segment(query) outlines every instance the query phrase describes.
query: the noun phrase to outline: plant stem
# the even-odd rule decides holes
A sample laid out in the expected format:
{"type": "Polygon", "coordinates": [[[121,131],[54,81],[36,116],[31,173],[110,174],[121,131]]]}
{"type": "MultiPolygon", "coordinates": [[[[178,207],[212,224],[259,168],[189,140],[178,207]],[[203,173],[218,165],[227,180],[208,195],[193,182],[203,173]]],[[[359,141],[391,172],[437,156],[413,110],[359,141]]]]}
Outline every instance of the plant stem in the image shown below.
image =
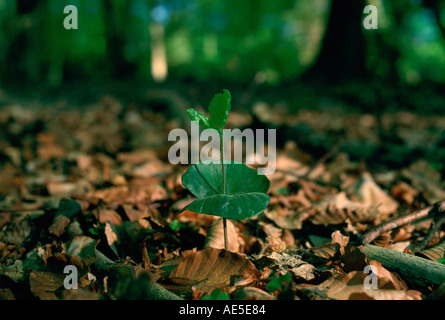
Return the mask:
{"type": "Polygon", "coordinates": [[[227,222],[226,218],[223,218],[223,222],[224,238],[224,242],[225,250],[228,251],[228,245],[227,228],[227,222]]]}
{"type": "MultiPolygon", "coordinates": [[[[225,175],[224,156],[224,150],[223,137],[223,133],[220,133],[220,154],[221,158],[222,174],[222,191],[224,195],[225,193],[225,175]]],[[[227,227],[227,223],[226,218],[223,217],[223,222],[224,238],[224,242],[225,250],[229,251],[228,250],[228,246],[227,227]]]]}

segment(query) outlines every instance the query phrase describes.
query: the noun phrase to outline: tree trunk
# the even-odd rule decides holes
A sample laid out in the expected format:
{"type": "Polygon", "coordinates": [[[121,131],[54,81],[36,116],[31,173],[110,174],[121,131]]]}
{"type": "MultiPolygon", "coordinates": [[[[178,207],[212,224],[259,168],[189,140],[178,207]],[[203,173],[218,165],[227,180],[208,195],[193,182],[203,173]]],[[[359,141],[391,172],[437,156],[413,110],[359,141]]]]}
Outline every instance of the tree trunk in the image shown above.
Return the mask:
{"type": "MultiPolygon", "coordinates": [[[[109,62],[111,66],[112,75],[119,77],[130,75],[134,71],[131,66],[126,60],[124,54],[124,47],[125,43],[121,28],[125,28],[124,24],[120,26],[116,15],[117,13],[112,0],[103,0],[104,14],[105,28],[106,48],[109,62]]],[[[119,12],[119,15],[125,15],[125,13],[119,12]]]]}
{"type": "Polygon", "coordinates": [[[338,83],[347,80],[364,78],[366,76],[365,57],[365,43],[362,29],[363,11],[365,4],[365,0],[331,0],[329,19],[322,45],[318,56],[312,67],[303,74],[303,80],[310,80],[322,82],[338,83]]]}

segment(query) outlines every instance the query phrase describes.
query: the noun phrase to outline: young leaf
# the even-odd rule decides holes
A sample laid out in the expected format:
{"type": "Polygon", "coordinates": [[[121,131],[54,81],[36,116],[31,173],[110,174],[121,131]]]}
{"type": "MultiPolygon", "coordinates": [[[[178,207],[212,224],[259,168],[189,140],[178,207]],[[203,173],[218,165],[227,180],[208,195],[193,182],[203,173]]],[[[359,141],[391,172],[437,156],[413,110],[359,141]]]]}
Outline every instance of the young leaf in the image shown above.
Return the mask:
{"type": "Polygon", "coordinates": [[[209,118],[205,115],[199,112],[192,108],[189,108],[187,111],[188,116],[189,116],[192,121],[198,121],[200,126],[205,129],[215,129],[219,131],[211,122],[209,118]]]}
{"type": "Polygon", "coordinates": [[[223,93],[217,94],[214,97],[211,101],[208,108],[210,115],[211,121],[215,123],[219,128],[223,128],[229,115],[229,112],[231,108],[231,96],[228,90],[224,89],[223,93]]]}
{"type": "Polygon", "coordinates": [[[221,161],[207,161],[192,165],[182,177],[182,183],[190,192],[199,198],[187,206],[181,211],[188,210],[199,213],[209,214],[236,220],[242,220],[256,215],[264,211],[270,201],[270,197],[266,194],[270,186],[270,181],[266,176],[257,174],[257,171],[248,167],[242,163],[234,162],[225,162],[224,166],[226,174],[226,185],[225,194],[223,194],[220,179],[222,171],[221,161]]]}

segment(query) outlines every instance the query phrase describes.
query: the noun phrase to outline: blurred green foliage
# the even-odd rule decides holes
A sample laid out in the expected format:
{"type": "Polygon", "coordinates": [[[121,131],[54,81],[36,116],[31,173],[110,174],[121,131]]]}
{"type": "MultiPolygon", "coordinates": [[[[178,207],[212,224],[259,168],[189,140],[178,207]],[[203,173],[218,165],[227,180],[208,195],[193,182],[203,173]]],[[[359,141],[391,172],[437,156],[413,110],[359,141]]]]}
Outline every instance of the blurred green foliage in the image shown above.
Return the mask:
{"type": "MultiPolygon", "coordinates": [[[[221,80],[235,84],[248,83],[255,79],[274,85],[298,78],[315,63],[326,31],[332,1],[276,0],[241,1],[237,0],[214,1],[206,0],[66,0],[0,0],[0,84],[44,83],[54,87],[60,86],[64,81],[119,79],[126,77],[149,80],[153,78],[154,52],[160,48],[165,54],[163,58],[169,72],[160,79],[171,79],[209,81],[221,80]],[[64,15],[63,7],[70,4],[78,8],[79,29],[66,31],[63,26],[64,15]]],[[[383,78],[397,78],[406,83],[415,84],[425,81],[445,83],[445,43],[444,39],[445,1],[402,0],[397,2],[386,0],[373,0],[366,3],[376,5],[379,10],[379,30],[366,30],[357,25],[358,32],[363,32],[366,48],[366,65],[369,71],[383,78]]]]}

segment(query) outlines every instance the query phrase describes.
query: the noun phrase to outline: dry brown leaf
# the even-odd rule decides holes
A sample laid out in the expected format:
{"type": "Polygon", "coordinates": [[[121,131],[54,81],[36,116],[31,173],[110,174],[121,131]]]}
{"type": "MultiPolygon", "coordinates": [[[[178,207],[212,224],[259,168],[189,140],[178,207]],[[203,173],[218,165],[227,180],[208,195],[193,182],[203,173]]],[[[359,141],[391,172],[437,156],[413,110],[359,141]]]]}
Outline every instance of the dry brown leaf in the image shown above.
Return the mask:
{"type": "Polygon", "coordinates": [[[108,220],[105,225],[105,229],[104,231],[107,241],[108,244],[113,251],[119,257],[116,246],[118,239],[117,235],[113,229],[112,225],[108,220]]]}
{"type": "Polygon", "coordinates": [[[127,152],[123,153],[123,152],[117,154],[117,159],[119,162],[123,162],[125,164],[136,165],[140,165],[150,161],[157,160],[157,154],[151,149],[140,149],[131,152],[127,152]]]}
{"type": "Polygon", "coordinates": [[[336,231],[331,234],[332,239],[331,242],[327,243],[311,248],[309,251],[316,257],[328,260],[334,257],[337,252],[340,251],[340,254],[343,255],[345,254],[345,248],[348,244],[349,240],[349,236],[343,236],[340,231],[336,231]]]}
{"type": "Polygon", "coordinates": [[[59,236],[64,233],[66,226],[70,223],[70,219],[63,215],[59,215],[55,217],[53,222],[51,226],[48,228],[49,232],[57,236],[59,236]]]}
{"type": "Polygon", "coordinates": [[[434,261],[438,261],[438,259],[443,258],[445,257],[445,241],[442,241],[442,242],[430,248],[428,248],[418,253],[418,255],[429,259],[434,261]]]}
{"type": "Polygon", "coordinates": [[[349,237],[347,236],[342,235],[342,233],[341,232],[337,230],[331,234],[332,240],[331,242],[333,243],[337,243],[340,247],[340,253],[343,254],[344,254],[344,248],[348,245],[349,241],[349,237]]]}
{"type": "Polygon", "coordinates": [[[421,293],[417,291],[411,290],[408,291],[392,289],[381,289],[386,286],[389,280],[379,280],[378,283],[379,289],[366,289],[363,285],[367,276],[367,274],[361,271],[353,271],[345,275],[337,275],[327,280],[320,285],[320,289],[326,289],[326,293],[329,298],[339,300],[351,300],[355,299],[372,300],[421,300],[421,293]]]}
{"type": "Polygon", "coordinates": [[[262,260],[264,265],[274,271],[278,271],[282,276],[289,272],[290,272],[294,278],[298,282],[304,282],[323,279],[333,274],[329,271],[321,271],[316,268],[312,265],[302,260],[301,256],[284,252],[278,253],[273,251],[272,253],[260,259],[262,260]]]}
{"type": "Polygon", "coordinates": [[[240,276],[252,279],[259,277],[260,273],[250,261],[241,255],[220,249],[211,248],[207,248],[196,252],[190,252],[188,255],[177,260],[178,262],[177,266],[170,274],[167,280],[162,283],[166,288],[175,292],[185,292],[190,291],[193,285],[199,291],[206,293],[210,292],[214,288],[226,286],[230,284],[230,278],[233,276],[240,276]]]}
{"type": "Polygon", "coordinates": [[[327,260],[331,259],[338,251],[340,247],[338,243],[332,242],[330,243],[326,243],[312,248],[311,247],[309,251],[316,257],[327,260]]]}
{"type": "Polygon", "coordinates": [[[56,290],[63,286],[64,276],[60,274],[55,274],[50,272],[32,271],[29,277],[30,288],[34,295],[42,300],[56,300],[60,299],[56,296],[56,290]]]}
{"type": "Polygon", "coordinates": [[[149,215],[148,209],[142,210],[140,210],[134,209],[131,205],[125,204],[121,206],[122,210],[131,222],[132,221],[139,221],[140,219],[148,217],[149,215]]]}
{"type": "Polygon", "coordinates": [[[106,223],[107,221],[111,221],[109,222],[114,225],[118,225],[122,224],[122,219],[118,213],[114,210],[106,209],[96,209],[92,211],[94,212],[93,213],[96,217],[100,223],[106,223]]]}
{"type": "Polygon", "coordinates": [[[422,193],[429,203],[434,203],[441,200],[445,198],[445,192],[443,184],[441,184],[441,173],[433,169],[429,163],[423,160],[419,160],[410,165],[410,167],[402,169],[401,174],[402,176],[410,181],[412,186],[417,190],[421,191],[422,193]]]}
{"type": "MultiPolygon", "coordinates": [[[[207,232],[207,236],[205,241],[204,248],[212,247],[218,249],[224,249],[225,246],[224,241],[223,218],[215,218],[210,225],[207,232]]],[[[234,224],[232,221],[227,219],[227,227],[228,247],[229,245],[228,251],[235,252],[240,252],[241,248],[242,240],[238,233],[234,224]]]]}
{"type": "Polygon", "coordinates": [[[280,205],[275,205],[265,210],[264,212],[265,216],[275,222],[280,228],[287,229],[301,229],[303,221],[304,221],[313,215],[312,210],[306,209],[298,210],[291,210],[287,208],[280,205]]]}
{"type": "Polygon", "coordinates": [[[349,194],[352,199],[356,198],[361,203],[370,210],[373,210],[377,208],[378,216],[379,218],[384,220],[386,218],[391,214],[395,213],[399,205],[396,201],[380,188],[374,180],[369,172],[364,172],[359,179],[352,189],[349,194]]]}
{"type": "Polygon", "coordinates": [[[87,194],[87,198],[89,197],[93,197],[101,199],[103,201],[108,204],[113,203],[119,203],[128,196],[129,192],[129,187],[127,186],[119,186],[115,187],[112,187],[95,191],[96,192],[87,194]]]}
{"type": "Polygon", "coordinates": [[[314,224],[333,225],[344,223],[348,219],[354,223],[370,219],[370,209],[359,202],[353,201],[349,199],[344,191],[342,191],[334,195],[328,195],[322,200],[314,204],[312,217],[310,219],[314,224]]]}
{"type": "Polygon", "coordinates": [[[62,274],[64,269],[68,265],[74,265],[78,270],[80,276],[87,272],[87,267],[85,263],[81,258],[77,256],[73,256],[65,253],[57,253],[50,256],[46,259],[46,263],[49,269],[55,273],[62,274]]]}
{"type": "Polygon", "coordinates": [[[414,188],[405,182],[403,181],[398,181],[391,189],[391,196],[400,201],[400,200],[404,202],[409,205],[413,205],[414,201],[419,194],[419,191],[414,188]]]}
{"type": "Polygon", "coordinates": [[[79,180],[79,181],[75,183],[71,182],[57,181],[48,181],[46,187],[47,190],[50,195],[55,196],[59,198],[64,197],[70,197],[75,194],[81,194],[83,191],[82,180],[79,180]]]}
{"type": "Polygon", "coordinates": [[[4,212],[6,213],[0,213],[0,230],[8,223],[11,217],[11,214],[8,212],[4,212]]]}
{"type": "Polygon", "coordinates": [[[56,140],[54,135],[50,133],[39,133],[37,137],[38,144],[37,151],[39,158],[47,161],[53,158],[60,158],[65,155],[65,151],[63,148],[56,144],[56,140]]]}
{"type": "Polygon", "coordinates": [[[11,243],[20,246],[31,233],[31,227],[27,219],[18,220],[10,221],[5,227],[0,234],[0,241],[6,243],[11,243]]]}
{"type": "Polygon", "coordinates": [[[384,268],[380,262],[374,260],[370,260],[367,264],[375,266],[377,269],[377,273],[379,280],[388,280],[392,284],[392,288],[398,290],[408,290],[408,287],[405,282],[401,279],[399,275],[393,272],[391,272],[384,268]]]}

